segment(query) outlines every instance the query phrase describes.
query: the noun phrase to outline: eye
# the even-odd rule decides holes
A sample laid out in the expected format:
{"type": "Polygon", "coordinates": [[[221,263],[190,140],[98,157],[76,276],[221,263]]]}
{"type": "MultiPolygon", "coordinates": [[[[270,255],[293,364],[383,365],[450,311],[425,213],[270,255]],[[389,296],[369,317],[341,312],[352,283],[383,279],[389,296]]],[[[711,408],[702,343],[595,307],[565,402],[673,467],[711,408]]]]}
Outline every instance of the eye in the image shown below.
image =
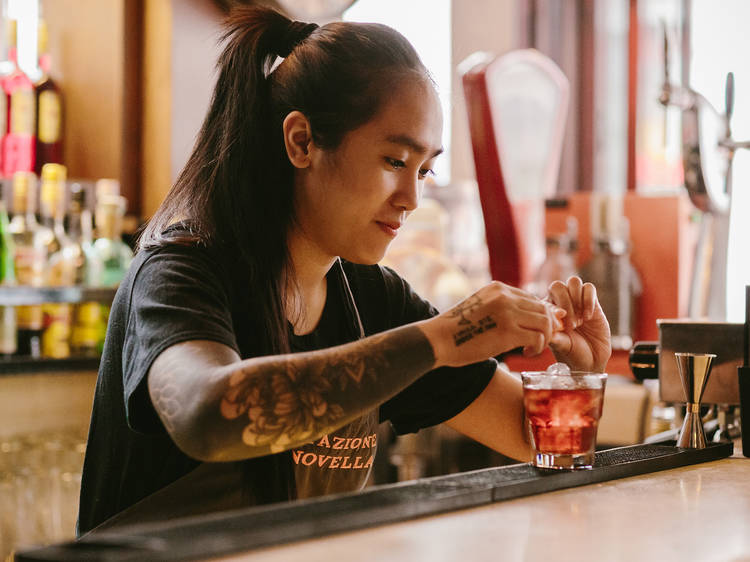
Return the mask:
{"type": "Polygon", "coordinates": [[[433,169],[428,168],[424,168],[419,170],[419,177],[422,179],[426,178],[428,175],[435,176],[435,173],[433,169]]]}
{"type": "Polygon", "coordinates": [[[395,169],[405,168],[406,166],[405,162],[404,161],[388,157],[385,157],[385,161],[386,161],[388,165],[395,169]]]}

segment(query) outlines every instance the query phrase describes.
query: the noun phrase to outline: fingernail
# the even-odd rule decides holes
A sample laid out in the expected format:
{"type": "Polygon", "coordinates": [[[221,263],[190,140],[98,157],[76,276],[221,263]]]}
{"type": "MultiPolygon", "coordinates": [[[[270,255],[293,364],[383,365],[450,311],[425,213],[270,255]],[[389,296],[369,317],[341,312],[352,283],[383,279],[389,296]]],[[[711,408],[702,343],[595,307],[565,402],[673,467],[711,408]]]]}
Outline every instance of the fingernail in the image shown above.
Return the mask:
{"type": "Polygon", "coordinates": [[[567,315],[567,311],[564,309],[557,307],[555,307],[554,312],[555,315],[560,317],[561,318],[566,316],[567,315]]]}

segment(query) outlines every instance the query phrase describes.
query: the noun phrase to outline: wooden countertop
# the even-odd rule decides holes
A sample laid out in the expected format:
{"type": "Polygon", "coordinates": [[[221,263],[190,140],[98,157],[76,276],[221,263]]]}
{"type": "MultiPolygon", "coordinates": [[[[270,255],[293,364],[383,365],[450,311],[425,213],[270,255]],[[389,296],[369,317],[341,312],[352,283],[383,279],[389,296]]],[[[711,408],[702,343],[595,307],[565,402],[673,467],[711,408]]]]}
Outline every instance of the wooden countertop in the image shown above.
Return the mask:
{"type": "Polygon", "coordinates": [[[406,562],[425,560],[432,562],[466,560],[474,561],[505,560],[546,561],[553,560],[648,560],[671,561],[750,560],[750,460],[735,452],[732,458],[554,492],[398,523],[215,559],[223,561],[304,562],[340,560],[406,562]]]}

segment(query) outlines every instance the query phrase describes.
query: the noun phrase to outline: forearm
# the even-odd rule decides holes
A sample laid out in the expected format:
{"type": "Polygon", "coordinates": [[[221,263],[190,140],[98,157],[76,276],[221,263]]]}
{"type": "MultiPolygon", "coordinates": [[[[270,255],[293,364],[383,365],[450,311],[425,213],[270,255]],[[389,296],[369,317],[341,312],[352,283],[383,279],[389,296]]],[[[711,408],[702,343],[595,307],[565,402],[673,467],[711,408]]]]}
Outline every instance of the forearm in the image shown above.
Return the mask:
{"type": "Polygon", "coordinates": [[[446,425],[475,440],[507,456],[525,462],[532,456],[525,423],[522,386],[519,380],[502,368],[498,368],[490,382],[482,393],[465,409],[455,417],[447,421],[446,425]]]}
{"type": "MultiPolygon", "coordinates": [[[[400,391],[436,365],[432,344],[417,323],[344,345],[314,352],[255,358],[197,370],[196,354],[176,349],[149,373],[149,390],[155,407],[170,434],[184,452],[201,460],[220,461],[236,460],[278,452],[309,442],[340,427],[373,409],[400,391]]],[[[195,345],[218,346],[211,342],[189,342],[195,352],[195,345]]]]}

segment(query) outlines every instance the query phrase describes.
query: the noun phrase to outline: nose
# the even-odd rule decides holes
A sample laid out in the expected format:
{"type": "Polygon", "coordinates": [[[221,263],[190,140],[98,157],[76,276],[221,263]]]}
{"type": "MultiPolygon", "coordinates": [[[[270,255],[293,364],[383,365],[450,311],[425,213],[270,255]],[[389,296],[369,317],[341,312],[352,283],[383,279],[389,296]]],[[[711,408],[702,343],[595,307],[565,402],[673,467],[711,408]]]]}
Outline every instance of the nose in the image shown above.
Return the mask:
{"type": "Polygon", "coordinates": [[[418,176],[412,177],[404,173],[404,178],[399,183],[398,188],[394,193],[392,199],[392,204],[397,207],[407,212],[411,212],[418,207],[422,192],[424,182],[418,176]]]}

